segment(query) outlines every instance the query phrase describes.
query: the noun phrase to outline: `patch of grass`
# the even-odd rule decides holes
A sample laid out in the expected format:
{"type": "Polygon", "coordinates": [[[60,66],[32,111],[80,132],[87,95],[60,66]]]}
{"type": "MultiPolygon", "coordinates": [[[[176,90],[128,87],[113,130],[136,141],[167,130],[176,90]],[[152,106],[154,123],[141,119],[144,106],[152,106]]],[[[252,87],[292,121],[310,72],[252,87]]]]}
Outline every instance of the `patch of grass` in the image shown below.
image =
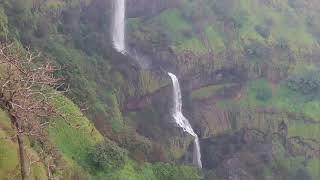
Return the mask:
{"type": "Polygon", "coordinates": [[[238,32],[240,39],[245,42],[254,40],[255,41],[262,42],[266,40],[283,39],[288,40],[289,46],[293,49],[297,49],[297,47],[301,47],[306,48],[311,47],[316,44],[314,37],[306,29],[305,22],[304,18],[293,9],[286,3],[282,1],[274,1],[268,5],[264,5],[255,0],[241,0],[237,3],[238,7],[234,12],[233,16],[235,21],[238,25],[240,27],[238,32]],[[263,24],[266,20],[267,19],[273,23],[267,25],[271,27],[271,37],[265,39],[256,32],[255,27],[256,25],[263,24]]]}
{"type": "MultiPolygon", "coordinates": [[[[55,175],[71,179],[75,178],[75,172],[83,177],[90,176],[86,170],[90,167],[87,160],[89,149],[99,142],[103,139],[99,132],[95,128],[84,115],[80,112],[79,108],[68,99],[62,96],[56,99],[53,103],[59,110],[59,113],[65,118],[59,117],[55,117],[55,120],[49,130],[49,139],[56,145],[62,156],[62,158],[65,162],[61,165],[68,168],[63,168],[61,172],[60,171],[55,175]]],[[[20,175],[17,152],[17,144],[9,139],[2,139],[5,137],[9,137],[14,135],[14,131],[11,127],[9,120],[4,112],[0,110],[0,177],[8,177],[10,176],[19,177],[20,175]]],[[[32,170],[30,176],[36,179],[35,177],[42,179],[46,179],[46,170],[42,163],[37,163],[32,166],[32,170]]],[[[27,153],[32,154],[33,157],[37,158],[37,153],[27,146],[27,153]]]]}
{"type": "Polygon", "coordinates": [[[269,11],[271,12],[269,14],[273,17],[274,21],[274,26],[272,34],[276,39],[285,39],[289,42],[289,46],[293,48],[298,47],[303,47],[305,48],[313,46],[316,43],[312,35],[307,31],[304,23],[304,19],[299,16],[292,10],[287,10],[289,11],[276,12],[278,11],[269,11]]]}
{"type": "Polygon", "coordinates": [[[173,43],[174,44],[184,41],[186,39],[183,34],[183,32],[190,31],[192,31],[192,26],[185,20],[183,18],[180,11],[178,9],[174,9],[172,10],[168,10],[164,11],[158,16],[151,20],[152,24],[159,27],[160,26],[162,31],[167,34],[173,43]]]}
{"type": "Polygon", "coordinates": [[[11,124],[9,119],[7,115],[4,111],[0,110],[0,122],[1,126],[0,127],[3,129],[9,129],[7,130],[11,129],[11,124]]]}
{"type": "Polygon", "coordinates": [[[152,169],[147,166],[143,167],[140,167],[140,169],[136,169],[139,168],[133,161],[129,161],[122,169],[111,173],[107,175],[110,179],[119,180],[154,180],[156,179],[152,171],[152,169]]]}
{"type": "Polygon", "coordinates": [[[291,136],[298,136],[303,137],[309,139],[316,139],[319,137],[320,133],[320,124],[309,124],[305,123],[302,121],[290,121],[288,127],[288,135],[291,136]]]}
{"type": "MultiPolygon", "coordinates": [[[[10,127],[10,122],[7,116],[4,112],[0,110],[0,177],[6,179],[19,179],[20,177],[20,172],[18,152],[18,147],[17,143],[10,139],[14,134],[14,130],[10,127]]],[[[29,175],[31,179],[46,179],[46,169],[42,163],[37,163],[32,165],[30,174],[29,175]]],[[[33,159],[37,159],[39,158],[36,152],[32,150],[30,146],[26,143],[26,152],[29,156],[35,158],[33,159]]],[[[28,169],[28,161],[26,158],[26,164],[28,169]]]]}
{"type": "Polygon", "coordinates": [[[243,107],[260,107],[269,108],[273,107],[281,110],[287,112],[296,113],[300,113],[309,118],[315,121],[319,121],[320,113],[320,101],[316,98],[310,101],[310,98],[306,95],[302,95],[288,88],[285,83],[274,85],[272,95],[268,98],[261,98],[265,96],[265,95],[270,96],[261,91],[267,91],[265,92],[271,91],[271,85],[265,80],[261,79],[259,80],[255,80],[247,84],[245,95],[241,99],[239,104],[243,107]]]}
{"type": "Polygon", "coordinates": [[[314,159],[310,160],[307,166],[307,169],[310,174],[314,180],[319,179],[320,179],[320,160],[318,159],[314,159]]]}
{"type": "Polygon", "coordinates": [[[305,103],[303,110],[304,113],[306,117],[310,118],[316,121],[320,122],[320,101],[318,100],[315,100],[305,103]]]}
{"type": "Polygon", "coordinates": [[[225,50],[224,35],[219,32],[212,26],[208,26],[205,30],[205,32],[208,38],[209,42],[212,47],[214,52],[220,52],[225,50]]]}
{"type": "Polygon", "coordinates": [[[235,85],[234,83],[229,83],[231,84],[225,84],[213,85],[201,88],[192,92],[191,95],[192,99],[195,100],[199,100],[208,98],[213,96],[214,95],[218,92],[226,88],[231,87],[235,85]]]}
{"type": "Polygon", "coordinates": [[[89,165],[87,159],[90,147],[91,148],[99,142],[101,142],[103,139],[101,135],[89,121],[80,111],[78,107],[75,105],[68,99],[62,96],[54,100],[53,104],[57,107],[64,118],[60,117],[56,117],[53,125],[49,129],[49,137],[52,142],[56,145],[61,152],[67,159],[72,160],[76,162],[80,165],[87,168],[89,165]]]}
{"type": "Polygon", "coordinates": [[[311,119],[315,121],[320,121],[319,117],[320,103],[319,99],[315,98],[314,99],[310,101],[310,97],[306,95],[302,95],[298,93],[293,91],[283,84],[277,86],[277,93],[275,97],[273,98],[274,100],[273,102],[274,106],[282,110],[289,112],[296,113],[300,113],[304,115],[307,118],[311,119]]]}
{"type": "Polygon", "coordinates": [[[248,84],[245,91],[245,95],[241,98],[240,103],[241,106],[244,107],[267,107],[271,105],[272,103],[272,95],[271,88],[268,82],[264,79],[257,79],[259,80],[254,80],[249,83],[248,84]],[[271,92],[271,95],[267,95],[270,94],[271,92]]]}
{"type": "Polygon", "coordinates": [[[276,86],[276,92],[274,97],[273,98],[273,105],[278,108],[284,111],[289,112],[296,113],[301,112],[301,109],[303,109],[304,101],[305,101],[305,97],[304,97],[298,93],[291,90],[284,84],[281,84],[276,86]]]}
{"type": "Polygon", "coordinates": [[[196,37],[195,36],[193,37],[185,40],[180,43],[173,48],[178,52],[186,50],[193,51],[191,52],[202,54],[202,53],[206,53],[208,51],[201,41],[196,37]]]}
{"type": "Polygon", "coordinates": [[[7,138],[8,136],[4,131],[0,129],[0,173],[0,177],[4,177],[5,178],[10,176],[14,176],[18,174],[19,174],[18,163],[17,148],[16,144],[12,141],[7,139],[3,139],[3,138],[7,138]]]}

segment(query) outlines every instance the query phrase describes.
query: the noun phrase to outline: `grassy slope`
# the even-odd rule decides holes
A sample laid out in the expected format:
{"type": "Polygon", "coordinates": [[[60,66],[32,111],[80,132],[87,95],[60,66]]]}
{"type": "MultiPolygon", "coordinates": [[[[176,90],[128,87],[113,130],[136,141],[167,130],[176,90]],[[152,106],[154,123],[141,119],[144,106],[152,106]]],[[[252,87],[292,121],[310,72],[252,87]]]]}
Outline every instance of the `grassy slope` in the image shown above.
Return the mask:
{"type": "MultiPolygon", "coordinates": [[[[216,17],[222,17],[232,19],[234,23],[238,26],[236,29],[237,43],[243,47],[253,41],[255,41],[270,45],[276,43],[276,40],[281,39],[288,41],[290,48],[295,51],[300,48],[307,49],[314,47],[317,42],[311,33],[307,29],[307,23],[305,17],[290,6],[286,0],[274,1],[269,4],[256,0],[242,0],[236,1],[228,0],[233,4],[227,7],[220,7],[218,3],[213,0],[202,4],[195,1],[186,0],[179,9],[169,9],[154,17],[147,21],[143,22],[143,29],[148,31],[143,31],[147,35],[149,30],[157,31],[159,30],[168,36],[174,49],[178,52],[182,50],[190,50],[196,53],[202,53],[206,52],[206,48],[200,38],[200,34],[195,30],[197,26],[198,20],[191,20],[186,16],[193,14],[198,14],[193,17],[198,17],[207,18],[206,22],[201,24],[213,50],[217,52],[224,51],[227,42],[223,31],[223,21],[216,17]],[[268,26],[271,28],[269,37],[263,37],[256,29],[257,26],[268,26]],[[200,12],[193,12],[195,9],[201,9],[200,12]],[[224,13],[222,8],[228,8],[224,13]],[[162,29],[155,28],[155,24],[162,29]]],[[[140,20],[138,24],[129,22],[129,26],[141,26],[140,20]]],[[[140,30],[136,27],[132,30],[140,30]]]]}
{"type": "MultiPolygon", "coordinates": [[[[82,114],[79,110],[71,101],[64,97],[59,97],[54,103],[55,106],[59,107],[59,111],[63,116],[65,118],[56,118],[53,125],[49,128],[49,139],[55,144],[62,156],[63,161],[60,167],[63,167],[62,172],[59,172],[58,176],[72,179],[74,171],[80,174],[84,179],[92,177],[87,171],[90,167],[88,160],[89,149],[99,142],[103,141],[103,137],[95,128],[82,114]]],[[[10,140],[4,139],[0,139],[1,144],[0,149],[0,177],[5,178],[14,175],[19,175],[17,151],[17,144],[10,140]]],[[[6,115],[1,110],[0,117],[0,137],[3,138],[13,134],[9,121],[6,115]]],[[[41,166],[37,166],[32,168],[33,169],[32,174],[35,174],[31,177],[43,177],[40,179],[45,179],[46,175],[45,167],[41,166]]],[[[129,163],[122,171],[125,173],[121,175],[123,176],[126,174],[132,176],[136,176],[135,171],[129,163]],[[130,168],[131,174],[127,172],[126,168],[130,168]]],[[[26,149],[31,153],[36,154],[31,148],[26,149]]]]}
{"type": "MultiPolygon", "coordinates": [[[[143,171],[145,169],[143,165],[142,166],[131,160],[128,161],[123,168],[116,170],[111,172],[99,171],[94,170],[88,158],[89,156],[90,149],[95,145],[103,140],[103,138],[101,135],[89,121],[83,116],[78,107],[76,107],[68,98],[60,97],[53,103],[60,109],[59,112],[65,115],[63,119],[58,117],[57,118],[54,125],[49,129],[50,138],[57,146],[59,150],[63,155],[63,159],[66,161],[67,165],[72,167],[76,171],[82,171],[82,174],[86,175],[94,179],[98,178],[102,179],[135,180],[139,180],[144,178],[149,179],[143,171]],[[89,171],[97,173],[94,175],[88,175],[89,171]],[[85,173],[83,172],[88,171],[85,173]]],[[[69,173],[68,172],[64,172],[64,176],[69,173]]]]}
{"type": "MultiPolygon", "coordinates": [[[[62,117],[56,117],[49,129],[49,140],[56,146],[58,151],[61,155],[61,160],[58,164],[60,169],[55,175],[60,178],[71,179],[77,178],[86,179],[134,180],[155,180],[159,178],[155,173],[154,165],[145,163],[138,163],[135,161],[128,159],[123,167],[119,169],[111,171],[98,171],[94,169],[89,159],[89,153],[92,147],[103,140],[102,136],[90,122],[70,100],[62,96],[55,99],[53,103],[58,109],[62,117]]],[[[18,166],[17,147],[16,143],[10,140],[4,139],[0,139],[1,144],[0,149],[0,177],[6,178],[10,176],[19,176],[19,171],[18,166]]],[[[0,138],[6,137],[13,134],[10,124],[6,115],[0,110],[0,138]]],[[[45,167],[40,163],[37,165],[32,167],[31,177],[38,177],[41,179],[45,179],[46,175],[45,167]]],[[[174,173],[180,172],[179,169],[188,171],[193,176],[187,177],[191,180],[199,178],[193,168],[185,166],[174,166],[178,170],[174,173]]],[[[27,151],[35,156],[38,154],[29,147],[27,151]]],[[[171,166],[165,164],[160,167],[167,168],[171,166]]],[[[170,172],[159,172],[164,176],[170,172]]],[[[182,175],[186,176],[183,172],[182,175]]]]}
{"type": "MultiPolygon", "coordinates": [[[[68,122],[72,125],[79,125],[79,129],[72,128],[71,126],[60,119],[56,121],[56,124],[50,128],[50,138],[53,143],[56,144],[62,156],[62,159],[66,160],[62,166],[69,168],[64,168],[63,176],[68,176],[70,170],[74,170],[81,169],[76,161],[84,161],[84,154],[88,147],[90,145],[98,139],[102,139],[101,135],[97,131],[89,122],[85,117],[81,116],[79,111],[74,104],[65,98],[61,98],[61,104],[65,105],[63,108],[64,113],[70,113],[70,117],[76,117],[78,116],[82,118],[68,118],[68,122]],[[85,134],[89,134],[91,132],[91,136],[84,136],[85,134]],[[76,159],[72,161],[72,157],[76,157],[76,159]]],[[[17,151],[17,144],[13,141],[6,138],[13,135],[14,133],[13,129],[12,129],[8,118],[4,112],[0,110],[0,144],[1,142],[0,151],[0,177],[2,178],[19,177],[19,169],[17,151]]],[[[39,163],[38,165],[32,167],[31,177],[34,179],[38,176],[41,180],[46,178],[46,169],[43,165],[39,163]]],[[[36,152],[27,146],[27,152],[31,153],[35,156],[37,156],[36,152]]],[[[60,104],[59,107],[63,107],[60,104]]]]}
{"type": "Polygon", "coordinates": [[[225,88],[229,88],[238,84],[233,83],[227,83],[225,84],[212,85],[205,87],[201,88],[196,90],[191,93],[192,100],[203,100],[211,97],[220,92],[225,90],[225,88]]]}
{"type": "Polygon", "coordinates": [[[73,169],[78,170],[88,169],[90,166],[87,160],[90,147],[91,148],[96,144],[102,141],[103,137],[101,135],[89,121],[80,111],[78,107],[75,105],[68,99],[64,97],[59,97],[52,103],[59,109],[59,113],[63,116],[62,117],[56,116],[49,130],[49,137],[51,141],[55,144],[63,156],[63,158],[66,162],[67,165],[73,167],[73,169]]]}
{"type": "MultiPolygon", "coordinates": [[[[2,111],[0,111],[0,179],[19,179],[20,175],[20,171],[18,161],[19,163],[19,158],[17,152],[18,152],[18,148],[17,143],[9,138],[7,137],[10,137],[14,135],[14,131],[11,127],[10,122],[6,114],[2,111]]],[[[31,171],[30,176],[33,179],[39,178],[41,179],[45,179],[46,175],[46,170],[45,166],[41,163],[36,163],[31,167],[31,171]]],[[[38,159],[37,153],[33,150],[27,144],[26,149],[27,155],[33,158],[33,160],[38,159]]],[[[27,164],[27,168],[29,168],[28,166],[27,164]]]]}

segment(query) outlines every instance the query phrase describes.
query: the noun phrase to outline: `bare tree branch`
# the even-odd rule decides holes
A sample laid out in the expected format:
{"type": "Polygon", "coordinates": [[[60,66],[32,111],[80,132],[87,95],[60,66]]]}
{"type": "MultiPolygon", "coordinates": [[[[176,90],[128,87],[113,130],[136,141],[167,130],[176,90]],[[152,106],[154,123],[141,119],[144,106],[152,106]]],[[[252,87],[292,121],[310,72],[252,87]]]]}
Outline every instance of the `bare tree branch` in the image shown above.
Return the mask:
{"type": "MultiPolygon", "coordinates": [[[[19,145],[20,166],[22,179],[26,180],[33,164],[38,163],[41,159],[35,159],[29,154],[24,152],[23,136],[31,137],[44,144],[46,140],[46,131],[43,129],[48,126],[50,122],[48,117],[55,116],[59,114],[56,108],[52,106],[52,101],[57,97],[68,90],[68,88],[62,91],[57,91],[66,85],[63,82],[64,78],[57,78],[54,76],[55,72],[61,70],[61,67],[57,67],[51,64],[47,59],[45,63],[40,64],[37,60],[42,59],[41,53],[33,54],[28,50],[25,52],[20,52],[14,51],[13,45],[0,44],[0,85],[1,89],[0,96],[0,108],[6,111],[10,117],[11,123],[16,129],[16,135],[13,137],[18,139],[19,145]],[[27,171],[25,164],[25,155],[29,161],[29,168],[27,171]]],[[[52,163],[50,163],[50,168],[47,170],[52,170],[52,163]]],[[[48,172],[48,176],[51,176],[51,172],[48,172]]]]}

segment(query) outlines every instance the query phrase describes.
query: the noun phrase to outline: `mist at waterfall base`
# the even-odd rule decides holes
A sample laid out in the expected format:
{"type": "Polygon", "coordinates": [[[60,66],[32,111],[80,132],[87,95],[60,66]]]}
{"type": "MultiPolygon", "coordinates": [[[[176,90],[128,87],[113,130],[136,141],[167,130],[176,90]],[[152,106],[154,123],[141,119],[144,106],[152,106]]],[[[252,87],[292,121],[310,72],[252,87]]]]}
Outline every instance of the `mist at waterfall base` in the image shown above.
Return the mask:
{"type": "Polygon", "coordinates": [[[180,86],[178,78],[173,74],[172,73],[168,73],[172,80],[173,86],[174,103],[173,110],[173,117],[175,121],[178,125],[180,127],[186,132],[193,136],[194,136],[194,146],[193,159],[193,163],[196,165],[200,168],[202,168],[201,155],[200,148],[199,139],[197,135],[194,131],[188,120],[189,119],[186,119],[182,113],[182,99],[180,86]]]}
{"type": "Polygon", "coordinates": [[[113,21],[112,38],[114,47],[118,52],[125,53],[125,0],[115,0],[114,3],[114,12],[113,21]]]}

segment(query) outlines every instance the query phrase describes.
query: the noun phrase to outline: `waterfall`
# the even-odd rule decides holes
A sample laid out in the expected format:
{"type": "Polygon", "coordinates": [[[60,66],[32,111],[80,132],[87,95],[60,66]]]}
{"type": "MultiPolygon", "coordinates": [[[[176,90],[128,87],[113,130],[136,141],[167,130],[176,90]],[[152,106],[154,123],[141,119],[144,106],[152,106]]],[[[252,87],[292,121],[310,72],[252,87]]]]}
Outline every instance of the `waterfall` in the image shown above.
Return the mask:
{"type": "MultiPolygon", "coordinates": [[[[148,68],[150,65],[144,57],[140,55],[135,51],[135,53],[126,50],[125,43],[125,0],[114,0],[114,13],[113,18],[112,35],[113,45],[115,49],[119,52],[128,54],[128,55],[137,61],[142,68],[148,68]]],[[[192,128],[188,120],[183,116],[182,111],[182,107],[181,92],[179,82],[176,76],[172,73],[168,73],[172,80],[174,89],[174,103],[173,116],[176,122],[184,131],[188,133],[194,137],[194,144],[193,163],[202,169],[201,155],[200,148],[199,139],[197,135],[192,128]]]]}
{"type": "Polygon", "coordinates": [[[172,73],[168,73],[168,74],[171,78],[173,83],[174,105],[173,110],[173,117],[175,121],[178,125],[180,127],[186,132],[193,136],[194,136],[194,142],[193,163],[196,165],[200,168],[202,168],[201,155],[199,139],[197,135],[194,131],[188,120],[186,119],[182,113],[182,100],[181,91],[178,78],[173,74],[172,73]]]}
{"type": "Polygon", "coordinates": [[[142,69],[147,69],[151,66],[148,58],[141,54],[136,51],[135,49],[131,49],[126,47],[125,36],[125,24],[126,4],[125,0],[114,0],[113,4],[114,8],[114,13],[112,23],[113,21],[112,28],[112,39],[114,48],[119,52],[127,55],[136,61],[142,69]]]}
{"type": "Polygon", "coordinates": [[[114,12],[113,21],[112,38],[114,47],[118,52],[125,53],[125,0],[114,0],[114,12]]]}

